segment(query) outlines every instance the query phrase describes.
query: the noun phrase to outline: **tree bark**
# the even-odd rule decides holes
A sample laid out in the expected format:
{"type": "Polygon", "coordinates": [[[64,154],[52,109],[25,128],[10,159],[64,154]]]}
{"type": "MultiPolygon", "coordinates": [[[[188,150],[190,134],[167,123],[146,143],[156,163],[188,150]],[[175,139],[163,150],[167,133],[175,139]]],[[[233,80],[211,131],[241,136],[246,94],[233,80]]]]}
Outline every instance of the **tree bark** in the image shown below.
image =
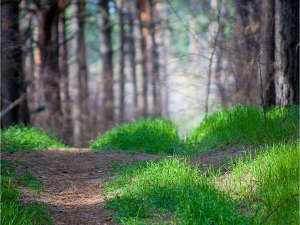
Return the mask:
{"type": "MultiPolygon", "coordinates": [[[[33,31],[32,24],[34,16],[33,13],[27,11],[29,10],[24,10],[24,18],[23,29],[22,33],[26,34],[25,35],[25,39],[22,41],[23,47],[23,65],[26,83],[27,103],[28,112],[32,111],[35,109],[35,102],[34,97],[35,93],[34,76],[34,68],[35,66],[33,48],[33,31]]],[[[21,7],[24,8],[31,8],[32,4],[27,0],[26,0],[21,3],[21,7]]],[[[29,125],[31,124],[32,120],[29,118],[30,114],[28,113],[28,121],[30,121],[29,125]]]]}
{"type": "Polygon", "coordinates": [[[146,67],[145,50],[145,44],[143,38],[142,30],[141,15],[141,7],[140,0],[134,0],[133,4],[131,5],[133,16],[133,21],[134,25],[133,30],[134,36],[135,56],[136,72],[138,92],[138,107],[139,109],[137,113],[136,111],[136,117],[142,117],[140,116],[146,117],[148,114],[148,102],[147,98],[148,88],[148,83],[146,67]]]}
{"type": "Polygon", "coordinates": [[[134,32],[133,15],[131,5],[133,3],[127,2],[128,11],[127,15],[127,19],[129,27],[129,28],[126,33],[127,51],[124,52],[128,55],[130,67],[131,67],[131,74],[133,85],[133,98],[134,108],[134,112],[137,112],[138,110],[138,98],[137,81],[136,72],[135,59],[135,55],[134,36],[134,32]]]}
{"type": "Polygon", "coordinates": [[[262,15],[261,19],[262,23],[260,45],[259,43],[260,49],[259,47],[260,55],[260,63],[258,71],[259,71],[258,80],[258,102],[264,105],[269,105],[267,106],[275,105],[275,85],[274,80],[275,80],[274,76],[275,48],[275,16],[274,18],[275,12],[275,2],[272,0],[263,0],[262,7],[262,15]],[[264,100],[264,102],[261,101],[264,100]]]}
{"type": "Polygon", "coordinates": [[[65,8],[66,0],[59,0],[58,6],[60,11],[59,18],[59,60],[60,82],[60,91],[61,105],[63,116],[63,128],[62,132],[64,137],[64,139],[67,145],[74,145],[73,138],[73,128],[70,105],[70,99],[68,87],[69,85],[68,78],[69,80],[68,73],[67,49],[66,36],[66,27],[65,8]]]}
{"type": "Polygon", "coordinates": [[[147,5],[149,8],[149,29],[150,41],[146,44],[149,44],[149,55],[150,57],[148,62],[149,62],[151,69],[150,68],[152,80],[153,101],[154,115],[160,117],[161,115],[161,91],[159,79],[159,67],[157,47],[155,35],[156,33],[156,27],[158,16],[158,15],[155,8],[156,2],[152,0],[148,0],[148,4],[147,5]]]}
{"type": "Polygon", "coordinates": [[[43,0],[41,9],[43,10],[40,15],[39,21],[41,25],[39,32],[39,43],[41,55],[41,69],[43,76],[43,84],[48,115],[46,116],[49,118],[44,118],[47,124],[48,128],[55,130],[57,135],[62,139],[62,125],[62,115],[60,97],[59,82],[58,47],[58,0],[43,0]]]}
{"type": "Polygon", "coordinates": [[[122,122],[124,122],[125,116],[125,110],[124,112],[125,104],[125,76],[124,72],[125,62],[124,56],[125,58],[124,46],[125,42],[124,25],[124,19],[122,10],[123,8],[123,0],[117,0],[117,10],[119,26],[119,38],[120,42],[119,59],[119,75],[120,81],[119,79],[120,87],[120,94],[119,98],[120,102],[119,113],[120,111],[120,117],[119,121],[122,122]]]}
{"type": "Polygon", "coordinates": [[[299,1],[287,0],[276,0],[275,5],[275,55],[276,66],[275,71],[275,79],[276,101],[276,105],[283,106],[295,104],[299,104],[299,49],[297,53],[296,47],[299,42],[299,1]]]}
{"type": "MultiPolygon", "coordinates": [[[[24,93],[23,85],[24,79],[23,72],[21,48],[19,28],[19,5],[20,1],[15,1],[1,0],[1,23],[2,27],[1,34],[1,106],[2,110],[10,104],[15,101],[20,97],[20,94],[24,93]]],[[[19,119],[19,112],[24,114],[29,112],[21,112],[18,110],[26,110],[18,105],[12,109],[3,117],[1,119],[1,126],[6,128],[14,124],[18,124],[20,122],[26,122],[19,119]]]]}
{"type": "Polygon", "coordinates": [[[113,76],[112,53],[111,29],[111,27],[108,9],[108,5],[109,1],[107,0],[99,0],[98,4],[100,13],[98,20],[100,32],[99,31],[100,41],[100,50],[102,57],[102,78],[104,89],[104,103],[103,101],[104,109],[104,122],[106,129],[112,126],[114,122],[114,107],[113,84],[113,76]]]}
{"type": "Polygon", "coordinates": [[[258,75],[257,77],[259,52],[258,47],[260,38],[259,38],[261,31],[261,0],[254,0],[250,1],[244,0],[235,0],[236,11],[235,16],[235,42],[233,62],[235,64],[234,69],[234,75],[236,86],[235,90],[234,99],[235,103],[244,104],[256,104],[257,100],[257,83],[258,75]]]}
{"type": "Polygon", "coordinates": [[[75,85],[76,89],[75,100],[73,108],[74,115],[74,146],[81,146],[86,145],[88,141],[88,137],[89,121],[88,122],[89,114],[89,110],[88,87],[88,79],[86,61],[86,52],[84,38],[84,31],[85,29],[84,24],[85,4],[85,0],[77,0],[72,4],[73,14],[73,27],[76,33],[72,45],[72,49],[75,60],[73,71],[73,76],[76,80],[75,85]]]}

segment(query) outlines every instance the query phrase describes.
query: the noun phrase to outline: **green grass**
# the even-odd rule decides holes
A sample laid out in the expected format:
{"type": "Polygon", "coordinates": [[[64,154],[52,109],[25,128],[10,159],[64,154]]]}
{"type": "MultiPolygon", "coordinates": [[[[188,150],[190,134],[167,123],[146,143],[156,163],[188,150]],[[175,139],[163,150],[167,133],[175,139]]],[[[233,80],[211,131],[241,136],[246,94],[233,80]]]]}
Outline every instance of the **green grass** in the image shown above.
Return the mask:
{"type": "Polygon", "coordinates": [[[221,180],[219,175],[212,177],[216,185],[222,189],[228,191],[233,198],[239,200],[243,200],[247,203],[248,209],[252,214],[256,214],[255,218],[255,224],[259,224],[262,219],[266,219],[265,224],[299,224],[299,150],[299,139],[291,143],[281,143],[268,146],[263,150],[256,150],[255,155],[248,153],[245,158],[241,159],[235,164],[231,164],[230,172],[222,176],[221,180]],[[269,219],[265,218],[270,214],[269,219]]]}
{"type": "Polygon", "coordinates": [[[188,136],[186,141],[187,145],[192,146],[193,151],[208,151],[214,149],[226,149],[229,147],[239,147],[252,145],[256,146],[281,142],[283,140],[289,140],[297,138],[299,135],[299,108],[295,106],[290,108],[285,108],[281,109],[277,107],[271,109],[266,113],[266,117],[265,119],[262,107],[246,106],[241,106],[237,105],[232,108],[226,108],[215,111],[213,114],[206,116],[197,128],[188,136]]]}
{"type": "Polygon", "coordinates": [[[42,189],[42,182],[34,177],[33,173],[28,170],[27,168],[28,168],[27,164],[24,163],[11,160],[12,161],[1,160],[1,176],[8,177],[13,180],[15,184],[22,185],[29,187],[33,192],[39,193],[42,189]],[[17,172],[15,168],[19,166],[23,166],[24,168],[24,172],[22,173],[17,172]]]}
{"type": "Polygon", "coordinates": [[[52,224],[50,215],[44,212],[44,208],[45,208],[43,204],[31,203],[24,203],[17,201],[21,196],[22,192],[17,188],[15,188],[10,177],[1,176],[1,224],[10,225],[17,225],[32,224],[39,225],[52,224]]]}
{"type": "Polygon", "coordinates": [[[21,166],[28,168],[26,164],[21,162],[1,160],[1,224],[15,225],[22,224],[51,224],[51,218],[49,214],[45,213],[45,206],[42,204],[38,204],[34,202],[26,203],[19,201],[22,193],[18,186],[25,186],[30,188],[34,193],[38,194],[42,189],[42,182],[34,177],[32,173],[26,169],[25,169],[24,173],[21,174],[16,171],[16,167],[21,166]]]}
{"type": "Polygon", "coordinates": [[[103,134],[98,136],[95,140],[91,141],[91,148],[96,150],[105,149],[112,149],[137,151],[138,150],[145,151],[151,153],[176,153],[186,155],[196,155],[213,150],[226,149],[231,147],[238,148],[245,146],[257,146],[281,142],[283,140],[292,140],[299,136],[299,107],[295,106],[281,109],[277,107],[270,108],[267,112],[265,118],[262,107],[236,105],[231,108],[226,108],[218,110],[211,114],[206,116],[196,129],[184,138],[180,138],[178,134],[176,125],[169,120],[159,119],[143,119],[119,125],[103,134]]]}
{"type": "Polygon", "coordinates": [[[175,157],[151,161],[147,161],[138,163],[135,168],[129,165],[124,166],[123,175],[108,183],[109,191],[116,194],[113,198],[106,198],[109,209],[115,212],[114,217],[125,224],[138,224],[151,223],[155,221],[171,221],[186,224],[249,224],[249,220],[245,215],[237,210],[238,202],[234,201],[222,192],[215,189],[208,179],[195,168],[191,167],[188,161],[175,157]]]}
{"type": "Polygon", "coordinates": [[[58,148],[67,147],[55,138],[53,138],[48,134],[34,127],[30,128],[25,126],[21,126],[15,125],[17,126],[12,126],[7,129],[1,129],[1,148],[2,152],[13,152],[21,150],[29,151],[35,149],[46,149],[49,147],[58,148]]]}
{"type": "Polygon", "coordinates": [[[162,119],[141,119],[130,123],[125,123],[117,126],[108,131],[102,135],[100,135],[93,141],[91,141],[91,148],[96,150],[105,149],[132,150],[140,150],[145,151],[151,153],[171,153],[175,152],[178,147],[182,142],[177,132],[177,128],[171,121],[162,119]]]}
{"type": "Polygon", "coordinates": [[[114,163],[110,166],[115,172],[111,180],[105,184],[110,195],[106,197],[107,205],[116,220],[124,224],[160,224],[172,222],[182,224],[262,224],[299,224],[299,173],[299,146],[298,139],[293,142],[275,144],[255,151],[255,154],[248,154],[243,158],[229,164],[225,175],[220,170],[215,170],[211,167],[205,171],[199,170],[197,166],[191,167],[188,159],[180,159],[176,157],[163,158],[130,163],[126,162],[120,164],[114,163]]]}

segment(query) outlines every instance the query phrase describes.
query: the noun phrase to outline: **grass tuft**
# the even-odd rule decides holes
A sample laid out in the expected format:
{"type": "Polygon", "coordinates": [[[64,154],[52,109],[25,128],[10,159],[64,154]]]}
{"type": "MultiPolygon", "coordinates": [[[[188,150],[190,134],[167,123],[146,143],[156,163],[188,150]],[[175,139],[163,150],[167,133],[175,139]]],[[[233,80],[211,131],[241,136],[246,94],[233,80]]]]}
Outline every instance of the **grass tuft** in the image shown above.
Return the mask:
{"type": "Polygon", "coordinates": [[[2,152],[13,152],[23,150],[29,151],[35,149],[46,149],[49,147],[58,148],[67,147],[58,140],[59,139],[53,138],[49,134],[34,127],[30,128],[29,127],[16,125],[17,126],[11,126],[7,129],[1,129],[1,148],[2,152]]]}
{"type": "Polygon", "coordinates": [[[162,119],[141,119],[137,121],[134,120],[132,123],[125,123],[117,126],[108,131],[102,135],[100,135],[93,141],[91,141],[91,148],[96,150],[105,149],[132,150],[140,150],[145,151],[151,153],[171,153],[175,152],[178,147],[182,142],[177,132],[177,128],[171,121],[162,119]]]}
{"type": "Polygon", "coordinates": [[[208,151],[212,149],[225,149],[232,146],[239,147],[253,145],[258,146],[264,144],[271,144],[280,142],[284,140],[291,140],[296,139],[299,135],[299,107],[283,108],[276,107],[267,111],[265,119],[263,111],[261,107],[237,105],[231,108],[226,108],[215,111],[213,114],[206,116],[197,128],[187,138],[186,144],[196,144],[198,149],[202,151],[208,151]]]}

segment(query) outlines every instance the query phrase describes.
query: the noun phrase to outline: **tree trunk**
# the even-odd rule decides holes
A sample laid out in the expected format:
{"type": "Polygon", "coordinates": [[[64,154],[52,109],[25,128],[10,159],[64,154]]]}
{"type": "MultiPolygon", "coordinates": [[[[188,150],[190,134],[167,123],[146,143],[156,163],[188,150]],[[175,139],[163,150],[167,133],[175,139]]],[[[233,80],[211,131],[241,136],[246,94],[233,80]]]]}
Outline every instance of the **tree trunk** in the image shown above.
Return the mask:
{"type": "Polygon", "coordinates": [[[158,17],[155,6],[156,5],[155,1],[151,0],[148,0],[148,4],[147,5],[149,8],[149,32],[150,38],[148,43],[146,44],[149,44],[149,48],[147,48],[150,52],[149,65],[152,68],[149,70],[153,73],[151,73],[152,81],[153,101],[154,115],[160,117],[161,115],[161,91],[159,79],[159,66],[158,57],[157,46],[155,37],[156,29],[156,25],[158,17]]]}
{"type": "Polygon", "coordinates": [[[148,83],[146,67],[145,52],[145,44],[143,38],[142,32],[141,15],[141,9],[140,0],[134,0],[134,4],[131,5],[133,16],[134,25],[133,30],[134,36],[135,56],[136,72],[138,92],[138,105],[139,111],[137,112],[136,113],[136,117],[147,116],[148,108],[148,102],[147,98],[148,88],[148,83]],[[140,109],[142,111],[140,114],[140,109]]]}
{"type": "Polygon", "coordinates": [[[39,30],[39,43],[41,54],[41,70],[43,74],[43,84],[48,115],[46,116],[49,118],[44,118],[49,128],[54,130],[60,138],[62,135],[61,130],[62,119],[62,115],[60,99],[59,81],[58,50],[58,1],[50,0],[44,0],[41,7],[42,11],[39,19],[41,26],[39,30]]]}
{"type": "Polygon", "coordinates": [[[60,81],[60,91],[61,105],[63,116],[63,127],[62,131],[64,138],[65,141],[67,145],[73,145],[73,128],[71,115],[70,104],[70,98],[68,88],[69,84],[68,79],[69,79],[68,74],[67,50],[66,35],[66,27],[65,8],[65,4],[66,4],[65,0],[59,0],[59,7],[60,11],[59,18],[59,61],[60,81]]]}
{"type": "MultiPolygon", "coordinates": [[[[32,21],[34,16],[33,13],[27,11],[26,9],[24,12],[24,18],[25,22],[23,24],[23,33],[25,34],[25,38],[22,42],[23,46],[23,64],[26,83],[27,103],[28,110],[29,112],[34,110],[35,108],[35,102],[34,97],[35,93],[34,76],[34,69],[35,65],[34,61],[33,44],[33,36],[32,21]]],[[[32,6],[31,5],[30,1],[26,0],[21,3],[23,8],[29,8],[32,6]]],[[[29,117],[30,113],[29,115],[28,113],[28,119],[31,124],[32,120],[29,117]]]]}
{"type": "Polygon", "coordinates": [[[130,5],[132,3],[128,3],[128,8],[127,19],[129,27],[126,34],[127,49],[126,54],[127,54],[129,58],[129,62],[131,69],[131,74],[133,85],[133,98],[134,108],[134,112],[137,112],[138,110],[138,99],[137,82],[135,61],[135,55],[134,36],[134,29],[133,18],[132,9],[130,5]]]}
{"type": "Polygon", "coordinates": [[[236,103],[245,104],[256,104],[257,100],[257,78],[259,52],[258,47],[254,47],[259,45],[259,37],[261,29],[261,0],[246,1],[248,0],[235,0],[236,11],[235,16],[235,42],[233,62],[235,64],[234,71],[234,75],[236,86],[235,94],[234,98],[236,103]]]}
{"type": "Polygon", "coordinates": [[[289,0],[276,0],[275,5],[275,59],[276,63],[275,76],[276,104],[282,107],[288,105],[299,104],[299,48],[297,53],[296,47],[299,42],[299,1],[289,0]]]}
{"type": "Polygon", "coordinates": [[[125,39],[124,30],[123,11],[122,13],[123,5],[123,0],[117,0],[117,10],[119,26],[119,37],[120,41],[119,60],[119,75],[120,81],[119,79],[120,87],[120,97],[119,95],[120,101],[120,108],[119,106],[120,117],[119,121],[122,122],[124,122],[125,116],[124,107],[125,109],[125,102],[124,104],[125,98],[125,76],[124,71],[125,61],[124,57],[125,57],[124,49],[125,39]]]}
{"type": "Polygon", "coordinates": [[[260,45],[259,49],[260,53],[260,63],[258,71],[259,71],[258,80],[258,102],[264,105],[275,105],[275,92],[274,73],[275,51],[275,32],[274,34],[275,28],[275,2],[272,0],[263,0],[262,7],[262,15],[261,19],[262,23],[260,45]]]}
{"type": "Polygon", "coordinates": [[[85,0],[77,0],[72,4],[73,14],[73,27],[76,33],[74,38],[72,47],[73,53],[75,60],[73,71],[73,76],[76,81],[75,87],[76,91],[74,106],[74,143],[75,146],[82,146],[87,144],[88,140],[88,134],[89,124],[88,117],[89,119],[88,85],[87,71],[86,60],[86,52],[84,38],[84,26],[85,0]]]}
{"type": "MultiPolygon", "coordinates": [[[[161,115],[163,118],[167,118],[169,114],[168,107],[169,103],[169,99],[168,80],[169,75],[168,66],[168,61],[170,57],[170,54],[168,50],[168,46],[170,46],[171,40],[171,35],[169,27],[169,21],[165,19],[160,22],[160,36],[159,51],[160,71],[162,83],[160,83],[161,87],[161,115]]],[[[162,17],[164,18],[168,18],[170,13],[166,12],[165,13],[161,12],[163,13],[162,17]]]]}
{"type": "MultiPolygon", "coordinates": [[[[24,82],[23,70],[21,52],[21,43],[19,43],[20,34],[19,31],[19,5],[20,1],[9,1],[1,0],[1,23],[2,27],[1,34],[1,106],[2,110],[10,104],[18,99],[23,92],[23,86],[20,81],[24,82]]],[[[1,126],[6,128],[14,124],[18,124],[20,122],[25,122],[19,120],[19,110],[23,108],[17,105],[4,116],[1,120],[1,126]]],[[[23,113],[28,113],[26,112],[20,112],[23,113]]]]}
{"type": "Polygon", "coordinates": [[[108,7],[109,0],[99,0],[99,11],[100,11],[98,20],[100,32],[99,31],[100,41],[100,50],[102,57],[102,64],[103,62],[102,71],[102,78],[104,89],[104,103],[103,101],[104,109],[104,121],[106,129],[112,126],[114,122],[114,107],[113,84],[113,76],[112,53],[111,29],[111,27],[109,16],[108,7]]]}

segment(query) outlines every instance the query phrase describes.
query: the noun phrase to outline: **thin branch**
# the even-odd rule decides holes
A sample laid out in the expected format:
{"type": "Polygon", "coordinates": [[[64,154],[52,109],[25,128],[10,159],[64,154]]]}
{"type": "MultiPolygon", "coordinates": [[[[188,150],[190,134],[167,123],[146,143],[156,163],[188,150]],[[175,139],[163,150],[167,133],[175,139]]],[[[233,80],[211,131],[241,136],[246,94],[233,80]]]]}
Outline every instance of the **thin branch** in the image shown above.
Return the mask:
{"type": "Polygon", "coordinates": [[[26,97],[26,94],[23,94],[23,95],[9,105],[2,111],[0,113],[0,118],[2,118],[10,111],[16,106],[22,102],[26,97]]]}
{"type": "Polygon", "coordinates": [[[280,207],[286,202],[292,198],[299,195],[300,194],[295,194],[291,196],[278,205],[272,212],[267,215],[267,217],[258,225],[262,225],[274,212],[276,212],[279,207],[280,207]]]}

